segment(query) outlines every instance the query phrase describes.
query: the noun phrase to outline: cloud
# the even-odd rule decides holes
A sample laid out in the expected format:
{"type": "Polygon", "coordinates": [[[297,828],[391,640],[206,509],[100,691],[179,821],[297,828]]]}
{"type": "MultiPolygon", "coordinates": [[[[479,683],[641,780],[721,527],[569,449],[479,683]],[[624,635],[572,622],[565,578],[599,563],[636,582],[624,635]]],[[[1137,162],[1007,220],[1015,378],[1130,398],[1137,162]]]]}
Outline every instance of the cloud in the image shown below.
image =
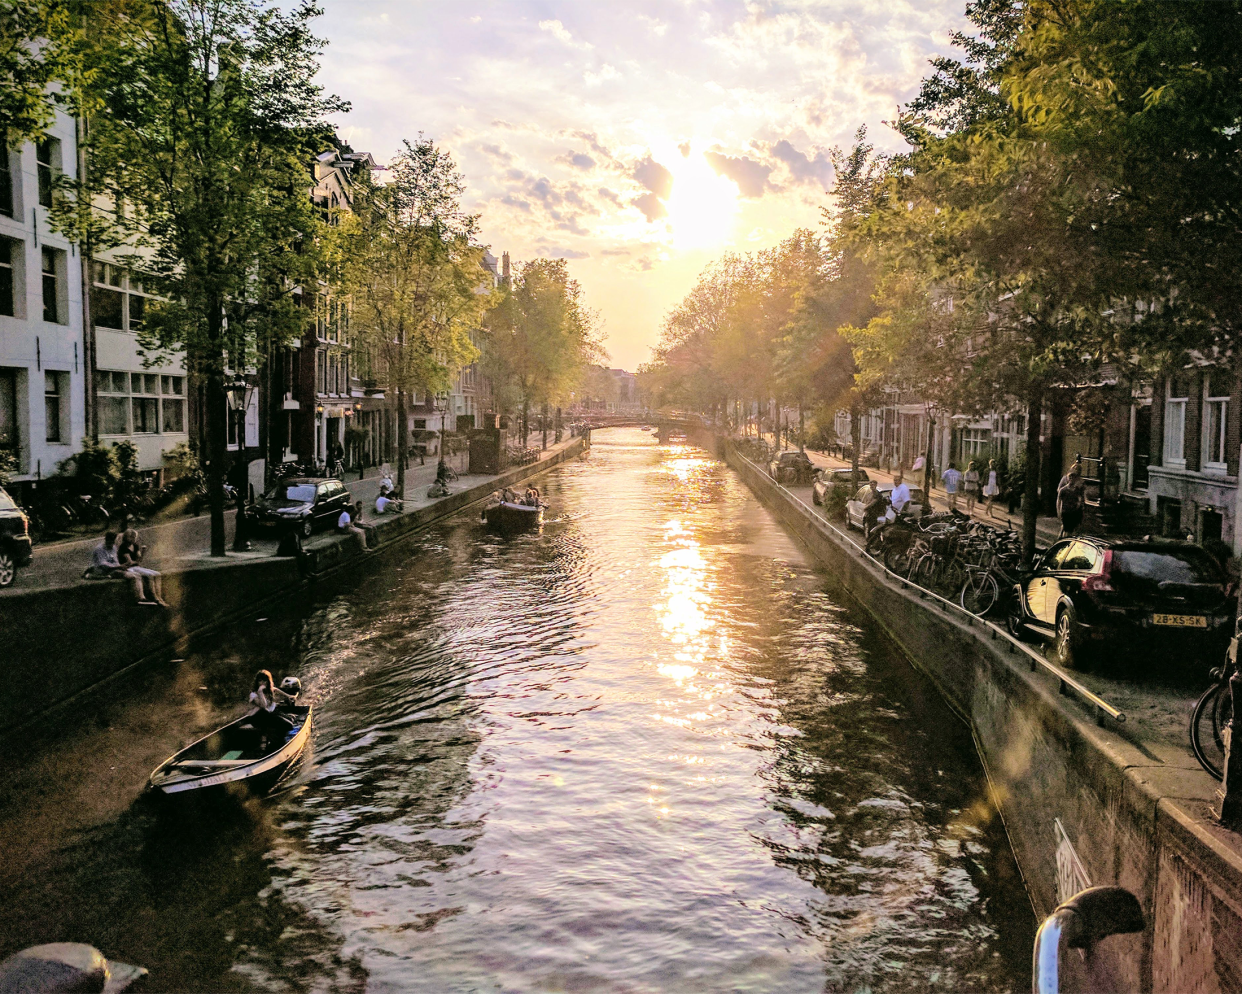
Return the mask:
{"type": "Polygon", "coordinates": [[[633,177],[643,186],[661,199],[667,199],[672,190],[673,180],[673,175],[666,167],[655,161],[649,154],[634,168],[633,177]]]}
{"type": "Polygon", "coordinates": [[[596,164],[595,160],[585,153],[569,153],[567,156],[559,160],[567,163],[575,168],[583,170],[591,170],[596,164]]]}
{"type": "Polygon", "coordinates": [[[645,24],[652,33],[661,38],[668,31],[668,24],[654,17],[640,14],[637,18],[645,24]]]}
{"type": "Polygon", "coordinates": [[[691,143],[688,141],[682,141],[677,147],[683,158],[688,158],[691,151],[691,143]]]}
{"type": "Polygon", "coordinates": [[[588,50],[594,47],[589,43],[576,41],[560,20],[545,20],[538,23],[539,29],[548,32],[558,40],[569,47],[588,50]]]}
{"type": "Polygon", "coordinates": [[[559,247],[555,247],[545,250],[548,258],[582,259],[591,258],[591,252],[559,247]]]}
{"type": "Polygon", "coordinates": [[[607,81],[620,78],[621,75],[612,65],[605,63],[597,74],[588,70],[583,73],[583,79],[586,85],[590,87],[598,86],[607,81]]]}
{"type": "Polygon", "coordinates": [[[620,247],[610,248],[603,249],[600,254],[606,257],[613,256],[629,256],[631,253],[631,249],[625,245],[620,247]]]}
{"type": "Polygon", "coordinates": [[[508,166],[514,161],[514,156],[500,145],[492,143],[484,143],[477,146],[481,152],[482,152],[499,165],[508,166]]]}
{"type": "Polygon", "coordinates": [[[621,206],[622,202],[620,196],[614,191],[607,187],[601,187],[596,191],[603,199],[617,206],[621,206]]]}
{"type": "Polygon", "coordinates": [[[832,165],[825,153],[817,149],[813,157],[800,152],[787,140],[783,139],[771,147],[772,156],[786,165],[792,178],[799,183],[816,182],[825,187],[829,185],[832,174],[832,165]]]}
{"type": "Polygon", "coordinates": [[[704,157],[709,165],[717,174],[725,176],[735,182],[742,197],[757,198],[763,195],[772,168],[746,156],[735,157],[712,151],[704,152],[704,157]]]}
{"type": "Polygon", "coordinates": [[[644,215],[649,223],[667,216],[668,211],[661,199],[653,192],[649,192],[638,197],[631,201],[632,205],[638,208],[644,215]]]}

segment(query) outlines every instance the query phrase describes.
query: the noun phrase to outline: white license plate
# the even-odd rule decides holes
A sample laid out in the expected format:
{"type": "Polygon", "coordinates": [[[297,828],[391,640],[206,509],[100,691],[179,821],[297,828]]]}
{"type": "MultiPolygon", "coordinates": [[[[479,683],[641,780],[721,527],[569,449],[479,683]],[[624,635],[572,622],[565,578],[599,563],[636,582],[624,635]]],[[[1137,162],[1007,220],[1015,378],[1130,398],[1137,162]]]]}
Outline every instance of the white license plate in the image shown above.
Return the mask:
{"type": "Polygon", "coordinates": [[[1163,614],[1153,614],[1152,623],[1156,625],[1175,627],[1207,628],[1207,617],[1198,616],[1163,614]]]}

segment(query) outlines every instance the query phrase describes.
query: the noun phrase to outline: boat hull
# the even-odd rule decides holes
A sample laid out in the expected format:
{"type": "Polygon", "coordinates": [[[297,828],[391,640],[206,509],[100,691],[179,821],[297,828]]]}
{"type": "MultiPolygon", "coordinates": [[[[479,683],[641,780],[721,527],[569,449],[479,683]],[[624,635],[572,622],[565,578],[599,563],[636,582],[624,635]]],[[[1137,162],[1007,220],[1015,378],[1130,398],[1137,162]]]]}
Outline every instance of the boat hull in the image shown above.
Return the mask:
{"type": "Polygon", "coordinates": [[[212,765],[221,765],[221,761],[214,760],[196,766],[194,759],[187,759],[187,754],[192,754],[215,736],[227,737],[231,730],[239,729],[251,719],[249,715],[219,729],[171,757],[154,770],[149,780],[149,789],[165,796],[201,795],[232,789],[240,789],[260,793],[269,790],[284,777],[302,756],[310,740],[312,721],[312,708],[306,705],[304,719],[294,735],[273,751],[248,761],[223,761],[229,765],[219,769],[202,769],[212,765]],[[179,765],[190,770],[201,769],[202,773],[178,772],[179,765]]]}
{"type": "Polygon", "coordinates": [[[485,511],[486,522],[491,526],[505,532],[515,532],[537,529],[544,521],[544,508],[505,502],[501,502],[488,507],[485,511]]]}

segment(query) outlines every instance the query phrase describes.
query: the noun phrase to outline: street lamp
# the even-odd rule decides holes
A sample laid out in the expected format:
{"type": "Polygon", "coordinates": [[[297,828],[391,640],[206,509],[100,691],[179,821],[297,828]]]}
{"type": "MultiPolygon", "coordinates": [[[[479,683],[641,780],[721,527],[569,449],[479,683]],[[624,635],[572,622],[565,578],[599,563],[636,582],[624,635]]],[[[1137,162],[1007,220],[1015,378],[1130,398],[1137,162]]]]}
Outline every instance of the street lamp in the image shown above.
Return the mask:
{"type": "Polygon", "coordinates": [[[246,514],[246,504],[248,481],[244,421],[255,387],[238,373],[233,380],[225,386],[226,397],[237,431],[238,451],[234,461],[234,497],[236,509],[235,531],[233,551],[247,551],[252,548],[248,537],[248,524],[246,514]]]}
{"type": "Polygon", "coordinates": [[[445,474],[444,445],[445,437],[445,424],[448,405],[448,397],[444,396],[442,400],[438,395],[433,402],[434,409],[440,414],[439,462],[437,468],[437,478],[442,479],[445,474]]]}

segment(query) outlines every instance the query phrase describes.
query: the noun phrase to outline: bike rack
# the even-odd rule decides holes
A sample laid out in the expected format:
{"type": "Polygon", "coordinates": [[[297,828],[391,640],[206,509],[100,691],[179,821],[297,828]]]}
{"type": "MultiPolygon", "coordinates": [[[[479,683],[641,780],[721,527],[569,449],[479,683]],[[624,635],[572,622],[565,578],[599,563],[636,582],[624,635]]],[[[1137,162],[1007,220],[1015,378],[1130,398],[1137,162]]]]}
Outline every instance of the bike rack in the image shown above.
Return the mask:
{"type": "Polygon", "coordinates": [[[931,598],[953,616],[961,615],[972,628],[976,620],[993,632],[993,639],[1000,638],[1008,642],[1010,654],[1021,652],[1027,656],[1031,672],[1036,672],[1042,667],[1058,681],[1058,694],[1068,696],[1071,690],[1096,711],[1096,723],[1103,726],[1108,718],[1120,724],[1126,721],[1126,714],[1104,700],[1060,668],[992,622],[972,615],[957,604],[891,571],[878,559],[861,546],[848,534],[815,512],[783,485],[771,479],[769,475],[745,456],[735,450],[736,454],[757,473],[766,478],[814,525],[873,563],[892,581],[896,581],[903,588],[912,587],[921,599],[931,598]]]}

